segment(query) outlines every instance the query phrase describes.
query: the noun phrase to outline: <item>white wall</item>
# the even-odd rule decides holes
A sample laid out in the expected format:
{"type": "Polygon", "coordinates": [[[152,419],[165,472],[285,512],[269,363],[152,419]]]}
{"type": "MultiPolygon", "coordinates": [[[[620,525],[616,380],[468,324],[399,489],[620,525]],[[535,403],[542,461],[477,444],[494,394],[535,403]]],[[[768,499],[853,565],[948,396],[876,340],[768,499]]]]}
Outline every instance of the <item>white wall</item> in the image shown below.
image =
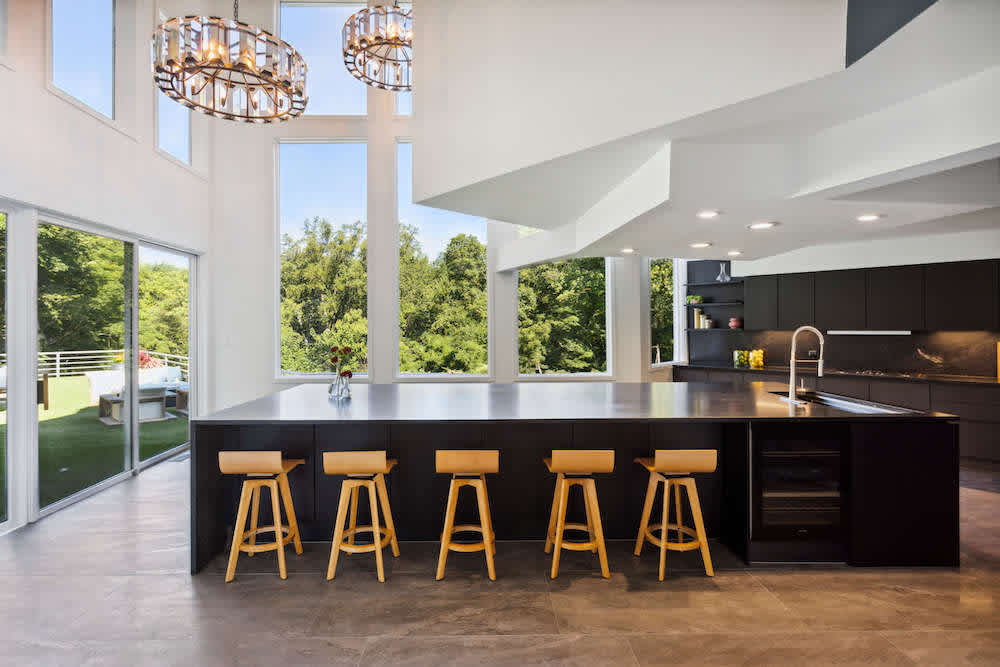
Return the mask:
{"type": "Polygon", "coordinates": [[[418,201],[502,174],[750,98],[843,69],[846,28],[846,0],[772,0],[740,3],[727,0],[636,0],[626,3],[586,0],[569,3],[558,0],[422,0],[414,14],[415,39],[414,102],[416,130],[414,197],[418,201]]]}
{"type": "Polygon", "coordinates": [[[156,148],[155,89],[149,67],[148,35],[152,33],[154,12],[152,0],[118,1],[116,64],[116,120],[102,119],[49,84],[47,27],[48,3],[42,0],[8,0],[9,28],[6,67],[0,65],[0,128],[0,198],[5,198],[185,249],[203,252],[209,248],[211,209],[207,139],[211,129],[209,118],[192,118],[194,168],[184,167],[156,148]]]}

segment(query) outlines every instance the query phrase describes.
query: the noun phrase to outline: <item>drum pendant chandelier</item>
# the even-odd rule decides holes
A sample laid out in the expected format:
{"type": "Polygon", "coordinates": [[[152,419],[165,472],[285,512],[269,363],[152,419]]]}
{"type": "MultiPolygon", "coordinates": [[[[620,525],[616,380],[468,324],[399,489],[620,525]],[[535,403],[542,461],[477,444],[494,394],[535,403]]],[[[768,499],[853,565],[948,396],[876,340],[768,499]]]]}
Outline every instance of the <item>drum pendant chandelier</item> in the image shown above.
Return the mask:
{"type": "Polygon", "coordinates": [[[401,9],[397,3],[392,7],[378,6],[364,8],[348,18],[343,29],[343,55],[346,68],[356,78],[373,87],[393,91],[411,91],[412,45],[412,12],[401,9]]]}
{"type": "Polygon", "coordinates": [[[188,16],[170,19],[157,28],[152,37],[152,61],[154,81],[166,95],[192,109],[222,119],[251,123],[268,123],[287,120],[302,115],[308,101],[306,94],[306,62],[293,47],[264,30],[238,21],[238,0],[234,4],[233,21],[216,17],[188,16]]]}

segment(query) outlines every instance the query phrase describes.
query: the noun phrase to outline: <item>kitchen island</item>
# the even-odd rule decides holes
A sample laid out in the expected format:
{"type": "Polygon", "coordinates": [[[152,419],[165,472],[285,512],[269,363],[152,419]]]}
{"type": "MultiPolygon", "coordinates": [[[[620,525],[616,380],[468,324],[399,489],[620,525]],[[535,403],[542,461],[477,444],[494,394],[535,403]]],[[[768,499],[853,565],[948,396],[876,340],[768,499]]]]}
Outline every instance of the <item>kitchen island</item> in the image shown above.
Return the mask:
{"type": "MultiPolygon", "coordinates": [[[[192,421],[191,512],[191,570],[198,573],[225,546],[235,518],[240,479],[219,474],[219,450],[281,450],[286,457],[306,460],[288,476],[300,529],[304,541],[331,540],[341,479],[324,475],[320,462],[324,451],[385,450],[400,463],[387,478],[399,540],[439,540],[449,478],[434,471],[434,449],[500,449],[500,474],[488,478],[497,539],[544,539],[554,480],[541,462],[554,449],[614,449],[615,473],[598,477],[597,487],[607,538],[635,539],[648,477],[632,460],[658,449],[718,449],[720,465],[714,474],[697,476],[707,531],[747,561],[842,561],[857,565],[958,565],[958,425],[951,415],[890,408],[860,401],[817,400],[793,407],[778,396],[781,386],[765,383],[735,386],[695,383],[527,382],[356,385],[349,401],[330,400],[325,385],[303,384],[192,421]]],[[[459,523],[474,522],[474,516],[458,516],[459,523]]],[[[269,510],[263,509],[261,524],[266,525],[269,510]]]]}

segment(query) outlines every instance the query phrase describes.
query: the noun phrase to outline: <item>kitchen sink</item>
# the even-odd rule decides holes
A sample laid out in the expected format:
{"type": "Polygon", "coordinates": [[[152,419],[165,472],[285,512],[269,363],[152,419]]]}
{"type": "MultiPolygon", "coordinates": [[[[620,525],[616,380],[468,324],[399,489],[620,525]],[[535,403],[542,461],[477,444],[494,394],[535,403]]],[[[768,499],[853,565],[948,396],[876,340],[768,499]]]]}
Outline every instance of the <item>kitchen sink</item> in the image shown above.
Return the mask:
{"type": "MultiPolygon", "coordinates": [[[[890,406],[832,394],[810,391],[800,392],[796,395],[796,403],[821,405],[847,412],[859,414],[907,414],[916,412],[910,409],[894,406],[890,406]]],[[[787,401],[787,392],[772,391],[771,393],[787,401]]]]}

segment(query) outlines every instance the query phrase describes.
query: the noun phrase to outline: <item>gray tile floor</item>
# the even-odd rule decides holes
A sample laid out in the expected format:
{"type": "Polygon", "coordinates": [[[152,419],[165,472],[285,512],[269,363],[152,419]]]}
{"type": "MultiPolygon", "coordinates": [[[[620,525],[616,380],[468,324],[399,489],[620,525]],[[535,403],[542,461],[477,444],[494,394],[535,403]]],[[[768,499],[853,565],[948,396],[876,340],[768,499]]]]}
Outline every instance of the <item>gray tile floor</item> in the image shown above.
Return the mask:
{"type": "Polygon", "coordinates": [[[188,464],[187,460],[166,462],[129,481],[0,540],[0,664],[106,665],[395,664],[603,665],[770,664],[1000,664],[1000,467],[966,464],[962,472],[962,568],[956,569],[745,568],[719,545],[713,546],[718,576],[709,579],[701,573],[696,554],[670,554],[670,580],[658,583],[653,551],[635,560],[626,541],[610,544],[611,581],[601,580],[590,554],[566,553],[559,580],[547,580],[548,559],[538,543],[498,543],[498,582],[486,579],[481,554],[451,554],[446,580],[433,581],[437,544],[403,544],[402,557],[390,560],[387,583],[376,582],[371,555],[345,556],[334,583],[323,579],[329,544],[307,544],[303,556],[289,555],[289,579],[277,578],[273,553],[241,558],[236,582],[224,585],[222,558],[199,576],[188,575],[188,464]]]}

